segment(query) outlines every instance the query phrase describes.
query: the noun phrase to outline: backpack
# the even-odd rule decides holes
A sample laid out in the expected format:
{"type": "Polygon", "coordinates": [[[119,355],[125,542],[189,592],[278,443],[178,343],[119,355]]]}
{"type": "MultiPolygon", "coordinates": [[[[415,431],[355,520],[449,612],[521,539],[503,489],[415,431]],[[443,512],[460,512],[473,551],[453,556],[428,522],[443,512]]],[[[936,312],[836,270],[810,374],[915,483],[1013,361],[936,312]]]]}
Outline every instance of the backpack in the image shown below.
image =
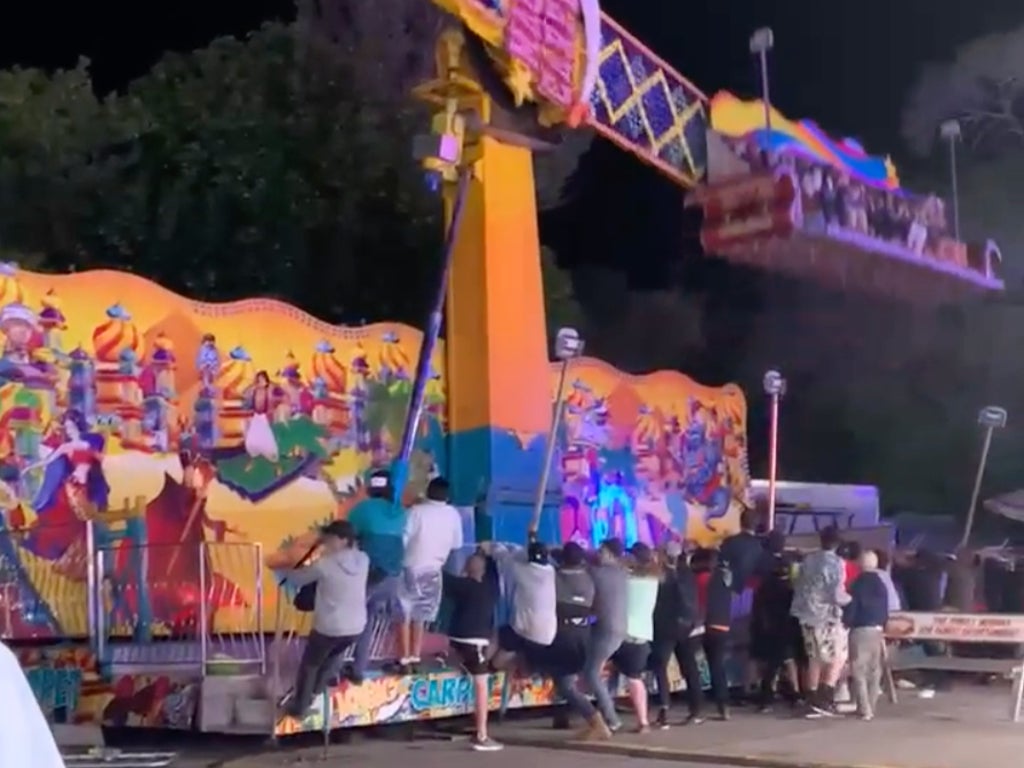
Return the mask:
{"type": "Polygon", "coordinates": [[[315,610],[316,600],[316,594],[317,582],[312,582],[301,587],[294,596],[292,602],[294,608],[299,612],[308,613],[315,610]]]}
{"type": "MultiPolygon", "coordinates": [[[[313,582],[300,587],[291,600],[294,609],[305,614],[315,610],[316,600],[317,582],[313,582]]],[[[296,564],[293,569],[301,568],[306,563],[316,550],[319,544],[314,544],[296,564]]],[[[285,581],[283,578],[278,586],[283,586],[285,581]]]]}

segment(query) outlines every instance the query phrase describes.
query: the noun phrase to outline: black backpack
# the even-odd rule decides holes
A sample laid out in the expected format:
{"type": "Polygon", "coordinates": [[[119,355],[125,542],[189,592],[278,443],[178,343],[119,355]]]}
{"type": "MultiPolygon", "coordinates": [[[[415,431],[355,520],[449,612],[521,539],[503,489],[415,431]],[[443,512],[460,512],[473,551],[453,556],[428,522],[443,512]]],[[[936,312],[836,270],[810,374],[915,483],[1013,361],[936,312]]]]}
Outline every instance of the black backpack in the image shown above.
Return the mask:
{"type": "MultiPolygon", "coordinates": [[[[297,591],[292,599],[293,606],[298,612],[308,613],[314,611],[316,603],[317,582],[312,582],[304,585],[297,591]]],[[[295,565],[294,569],[302,568],[316,550],[319,544],[314,544],[295,565]]],[[[285,580],[282,580],[279,585],[283,587],[285,580]]]]}

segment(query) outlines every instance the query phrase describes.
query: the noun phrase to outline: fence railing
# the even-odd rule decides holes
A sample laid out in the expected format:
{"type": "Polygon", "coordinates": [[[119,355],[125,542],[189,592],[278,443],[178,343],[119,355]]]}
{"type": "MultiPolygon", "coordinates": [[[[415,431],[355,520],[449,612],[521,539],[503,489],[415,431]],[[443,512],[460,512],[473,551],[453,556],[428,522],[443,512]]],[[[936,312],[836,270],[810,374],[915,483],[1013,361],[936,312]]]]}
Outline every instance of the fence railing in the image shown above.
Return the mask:
{"type": "Polygon", "coordinates": [[[116,663],[198,665],[205,673],[210,667],[228,665],[265,668],[266,650],[263,598],[263,561],[261,544],[202,541],[168,545],[121,542],[113,546],[96,546],[89,574],[89,606],[91,633],[99,659],[116,663]]]}

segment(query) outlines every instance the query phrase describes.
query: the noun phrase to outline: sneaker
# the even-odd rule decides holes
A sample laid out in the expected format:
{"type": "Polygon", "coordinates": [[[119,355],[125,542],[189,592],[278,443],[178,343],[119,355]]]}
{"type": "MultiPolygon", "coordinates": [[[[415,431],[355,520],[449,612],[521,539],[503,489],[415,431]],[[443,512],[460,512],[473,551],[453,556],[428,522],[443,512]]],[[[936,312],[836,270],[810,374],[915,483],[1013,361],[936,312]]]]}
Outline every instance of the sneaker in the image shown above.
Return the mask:
{"type": "Polygon", "coordinates": [[[616,721],[611,723],[607,723],[608,730],[613,734],[619,731],[624,727],[621,721],[616,721]]]}
{"type": "Polygon", "coordinates": [[[606,741],[611,739],[613,732],[606,723],[601,715],[597,713],[588,721],[586,725],[576,736],[577,740],[590,742],[597,741],[606,741]]]}
{"type": "Polygon", "coordinates": [[[728,707],[724,706],[721,706],[718,708],[716,720],[724,722],[730,720],[730,713],[728,707]]]}
{"type": "Polygon", "coordinates": [[[865,722],[870,722],[874,719],[874,715],[872,714],[862,714],[861,716],[860,714],[860,719],[865,722]]]}
{"type": "Polygon", "coordinates": [[[706,722],[706,719],[702,716],[698,714],[691,714],[683,721],[683,725],[692,726],[700,725],[706,722]]]}
{"type": "Polygon", "coordinates": [[[670,727],[668,719],[668,710],[663,708],[660,709],[654,726],[661,730],[668,730],[670,727]]]}
{"type": "Polygon", "coordinates": [[[499,751],[503,749],[504,745],[489,737],[479,738],[481,737],[474,737],[472,744],[472,748],[474,751],[489,752],[499,751]]]}

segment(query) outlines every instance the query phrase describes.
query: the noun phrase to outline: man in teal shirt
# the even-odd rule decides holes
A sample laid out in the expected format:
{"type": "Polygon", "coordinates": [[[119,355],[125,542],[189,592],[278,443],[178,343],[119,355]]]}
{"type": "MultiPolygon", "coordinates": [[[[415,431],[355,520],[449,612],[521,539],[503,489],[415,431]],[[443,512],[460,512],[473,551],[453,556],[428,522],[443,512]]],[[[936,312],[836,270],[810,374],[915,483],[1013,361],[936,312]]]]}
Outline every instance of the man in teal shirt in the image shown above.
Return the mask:
{"type": "Polygon", "coordinates": [[[354,530],[360,546],[370,559],[370,573],[367,595],[369,620],[356,645],[353,668],[349,676],[354,683],[361,683],[368,665],[374,628],[382,615],[386,615],[395,605],[404,557],[404,543],[403,538],[406,514],[400,503],[393,501],[390,472],[376,469],[369,475],[367,497],[355,505],[349,513],[348,519],[354,530]]]}

